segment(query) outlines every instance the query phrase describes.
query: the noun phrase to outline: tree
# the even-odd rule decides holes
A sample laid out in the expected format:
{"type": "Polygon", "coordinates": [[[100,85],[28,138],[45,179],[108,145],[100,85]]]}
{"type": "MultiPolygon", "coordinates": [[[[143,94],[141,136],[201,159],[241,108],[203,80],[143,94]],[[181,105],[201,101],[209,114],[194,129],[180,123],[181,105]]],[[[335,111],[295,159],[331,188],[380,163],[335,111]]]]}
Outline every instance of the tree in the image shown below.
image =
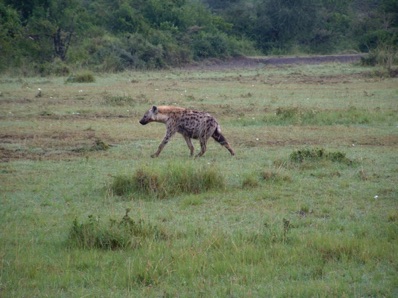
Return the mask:
{"type": "Polygon", "coordinates": [[[12,56],[20,58],[15,44],[18,43],[21,38],[22,32],[22,28],[21,24],[20,19],[16,10],[9,6],[0,3],[0,38],[1,42],[0,47],[0,70],[4,69],[10,63],[8,58],[12,56]]]}

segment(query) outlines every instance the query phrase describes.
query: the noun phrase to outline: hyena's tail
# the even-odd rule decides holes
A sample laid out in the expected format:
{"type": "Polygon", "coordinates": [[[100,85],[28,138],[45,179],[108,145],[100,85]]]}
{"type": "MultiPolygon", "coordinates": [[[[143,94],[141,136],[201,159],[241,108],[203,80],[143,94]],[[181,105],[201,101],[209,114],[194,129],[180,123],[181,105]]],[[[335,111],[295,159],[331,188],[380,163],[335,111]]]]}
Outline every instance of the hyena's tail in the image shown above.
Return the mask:
{"type": "Polygon", "coordinates": [[[216,141],[226,148],[232,154],[230,155],[235,155],[235,153],[234,151],[229,144],[225,137],[221,134],[221,130],[219,124],[216,129],[212,136],[215,141],[216,141]]]}

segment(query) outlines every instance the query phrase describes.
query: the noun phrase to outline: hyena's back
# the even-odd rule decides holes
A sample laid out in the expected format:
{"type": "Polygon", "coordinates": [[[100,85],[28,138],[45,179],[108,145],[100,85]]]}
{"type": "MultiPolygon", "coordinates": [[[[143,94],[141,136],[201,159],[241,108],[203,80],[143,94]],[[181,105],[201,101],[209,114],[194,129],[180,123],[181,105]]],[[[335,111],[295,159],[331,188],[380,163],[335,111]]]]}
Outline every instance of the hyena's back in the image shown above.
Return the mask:
{"type": "Polygon", "coordinates": [[[183,113],[180,118],[177,118],[177,132],[181,133],[181,134],[193,139],[197,139],[206,138],[206,141],[216,131],[219,126],[215,118],[210,115],[210,114],[202,112],[194,111],[188,111],[187,113],[183,113]]]}

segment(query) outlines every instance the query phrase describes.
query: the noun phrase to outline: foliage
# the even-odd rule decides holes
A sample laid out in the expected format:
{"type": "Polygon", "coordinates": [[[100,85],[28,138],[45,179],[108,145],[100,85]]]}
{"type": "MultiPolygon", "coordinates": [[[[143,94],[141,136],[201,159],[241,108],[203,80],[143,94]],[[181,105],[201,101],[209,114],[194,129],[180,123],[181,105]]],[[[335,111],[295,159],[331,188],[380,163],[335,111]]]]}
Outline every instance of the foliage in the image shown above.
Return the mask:
{"type": "Polygon", "coordinates": [[[96,71],[115,72],[131,69],[156,69],[180,66],[193,61],[211,58],[226,58],[237,55],[303,53],[332,53],[350,50],[369,52],[383,44],[396,47],[398,15],[395,0],[380,0],[326,1],[308,0],[304,1],[260,0],[203,1],[195,0],[154,0],[148,1],[126,0],[122,1],[104,0],[97,1],[57,0],[39,1],[6,0],[0,4],[0,37],[2,44],[0,59],[0,72],[17,68],[23,74],[37,73],[43,75],[67,75],[75,68],[88,68],[96,71]],[[62,62],[63,67],[52,67],[57,60],[62,62]]]}
{"type": "Polygon", "coordinates": [[[379,42],[387,40],[394,43],[397,37],[396,32],[398,16],[395,0],[386,0],[322,1],[312,0],[308,1],[264,0],[253,0],[249,1],[235,0],[220,1],[216,0],[204,0],[214,11],[221,15],[229,22],[234,24],[232,32],[238,35],[244,35],[255,41],[257,45],[263,52],[272,54],[291,53],[295,51],[314,53],[328,53],[345,50],[354,50],[367,51],[378,46],[379,42]]]}
{"type": "Polygon", "coordinates": [[[394,65],[398,64],[398,46],[396,45],[381,44],[376,48],[371,50],[367,56],[361,58],[361,64],[365,66],[381,66],[387,71],[389,76],[395,77],[393,66],[394,65]]]}

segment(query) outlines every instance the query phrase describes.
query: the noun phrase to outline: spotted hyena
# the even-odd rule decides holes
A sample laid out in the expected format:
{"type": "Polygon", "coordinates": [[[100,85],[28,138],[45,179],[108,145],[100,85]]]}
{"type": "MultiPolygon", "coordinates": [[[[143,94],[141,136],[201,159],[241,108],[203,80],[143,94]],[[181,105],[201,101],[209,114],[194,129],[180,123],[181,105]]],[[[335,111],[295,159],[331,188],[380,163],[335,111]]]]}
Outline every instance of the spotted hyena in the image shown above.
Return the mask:
{"type": "Polygon", "coordinates": [[[199,139],[201,147],[201,150],[197,156],[202,156],[206,151],[206,144],[208,139],[212,137],[229,151],[231,155],[235,155],[234,151],[230,146],[225,138],[221,133],[220,126],[214,117],[212,117],[209,113],[196,111],[179,107],[169,106],[153,106],[150,110],[145,113],[143,117],[139,122],[144,126],[150,122],[160,122],[165,124],[167,128],[166,135],[155,153],[150,156],[157,157],[173,135],[177,132],[183,136],[190,150],[190,155],[193,156],[194,150],[191,139],[199,139]]]}

